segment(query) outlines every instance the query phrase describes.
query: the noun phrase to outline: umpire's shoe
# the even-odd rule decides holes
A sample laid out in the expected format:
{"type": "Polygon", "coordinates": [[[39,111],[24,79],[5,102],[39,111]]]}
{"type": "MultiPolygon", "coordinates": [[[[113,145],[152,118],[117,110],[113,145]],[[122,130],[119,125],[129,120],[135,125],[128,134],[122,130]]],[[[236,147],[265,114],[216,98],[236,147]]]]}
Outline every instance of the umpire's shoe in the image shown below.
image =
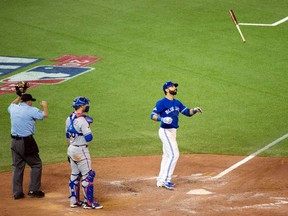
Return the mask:
{"type": "Polygon", "coordinates": [[[28,196],[29,196],[33,198],[35,197],[36,198],[43,198],[45,195],[46,194],[42,191],[30,191],[28,192],[28,196]]]}
{"type": "Polygon", "coordinates": [[[24,193],[22,192],[16,195],[14,195],[14,198],[15,200],[24,198],[24,193]]]}

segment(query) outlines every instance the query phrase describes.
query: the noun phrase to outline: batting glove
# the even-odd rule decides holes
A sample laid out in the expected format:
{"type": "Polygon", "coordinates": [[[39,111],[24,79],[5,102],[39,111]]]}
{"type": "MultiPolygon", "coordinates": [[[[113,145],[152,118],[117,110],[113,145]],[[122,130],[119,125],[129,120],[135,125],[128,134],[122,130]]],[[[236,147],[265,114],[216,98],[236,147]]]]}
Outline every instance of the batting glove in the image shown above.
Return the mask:
{"type": "Polygon", "coordinates": [[[164,123],[167,124],[171,124],[173,120],[171,117],[164,117],[160,120],[164,123]]]}
{"type": "Polygon", "coordinates": [[[203,113],[202,109],[199,107],[194,108],[192,110],[193,114],[196,114],[198,112],[203,113]]]}

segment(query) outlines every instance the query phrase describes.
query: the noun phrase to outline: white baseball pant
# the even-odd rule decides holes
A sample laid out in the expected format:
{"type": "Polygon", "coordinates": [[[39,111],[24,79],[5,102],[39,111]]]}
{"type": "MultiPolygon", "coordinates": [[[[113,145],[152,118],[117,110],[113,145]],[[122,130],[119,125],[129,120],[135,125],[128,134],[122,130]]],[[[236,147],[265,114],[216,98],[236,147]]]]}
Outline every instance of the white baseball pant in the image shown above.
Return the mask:
{"type": "Polygon", "coordinates": [[[166,129],[160,127],[159,132],[159,136],[162,142],[163,148],[163,152],[160,171],[157,181],[160,183],[170,182],[178,160],[179,156],[179,152],[178,145],[176,139],[176,135],[177,129],[173,128],[166,129]]]}

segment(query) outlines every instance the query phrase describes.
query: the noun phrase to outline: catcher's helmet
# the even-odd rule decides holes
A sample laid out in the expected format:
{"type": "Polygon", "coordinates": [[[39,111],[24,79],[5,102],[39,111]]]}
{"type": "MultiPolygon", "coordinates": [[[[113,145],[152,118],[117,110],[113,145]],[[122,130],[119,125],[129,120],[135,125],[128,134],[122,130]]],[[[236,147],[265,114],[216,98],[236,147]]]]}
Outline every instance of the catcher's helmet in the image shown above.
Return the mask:
{"type": "Polygon", "coordinates": [[[73,103],[72,107],[76,109],[81,106],[84,105],[89,105],[90,100],[87,98],[82,96],[78,96],[80,97],[76,97],[73,101],[73,103]]]}

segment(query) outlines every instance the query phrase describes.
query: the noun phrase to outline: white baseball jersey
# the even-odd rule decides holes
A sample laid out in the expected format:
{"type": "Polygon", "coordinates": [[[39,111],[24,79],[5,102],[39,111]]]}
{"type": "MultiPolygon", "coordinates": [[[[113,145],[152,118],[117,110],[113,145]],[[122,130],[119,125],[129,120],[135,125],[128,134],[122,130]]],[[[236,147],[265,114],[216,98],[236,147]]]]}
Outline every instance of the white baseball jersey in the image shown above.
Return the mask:
{"type": "Polygon", "coordinates": [[[72,113],[66,120],[66,127],[65,129],[66,131],[69,135],[70,141],[70,145],[80,146],[82,145],[86,145],[88,144],[85,138],[86,135],[92,134],[89,124],[86,120],[84,114],[80,114],[72,113]]]}

